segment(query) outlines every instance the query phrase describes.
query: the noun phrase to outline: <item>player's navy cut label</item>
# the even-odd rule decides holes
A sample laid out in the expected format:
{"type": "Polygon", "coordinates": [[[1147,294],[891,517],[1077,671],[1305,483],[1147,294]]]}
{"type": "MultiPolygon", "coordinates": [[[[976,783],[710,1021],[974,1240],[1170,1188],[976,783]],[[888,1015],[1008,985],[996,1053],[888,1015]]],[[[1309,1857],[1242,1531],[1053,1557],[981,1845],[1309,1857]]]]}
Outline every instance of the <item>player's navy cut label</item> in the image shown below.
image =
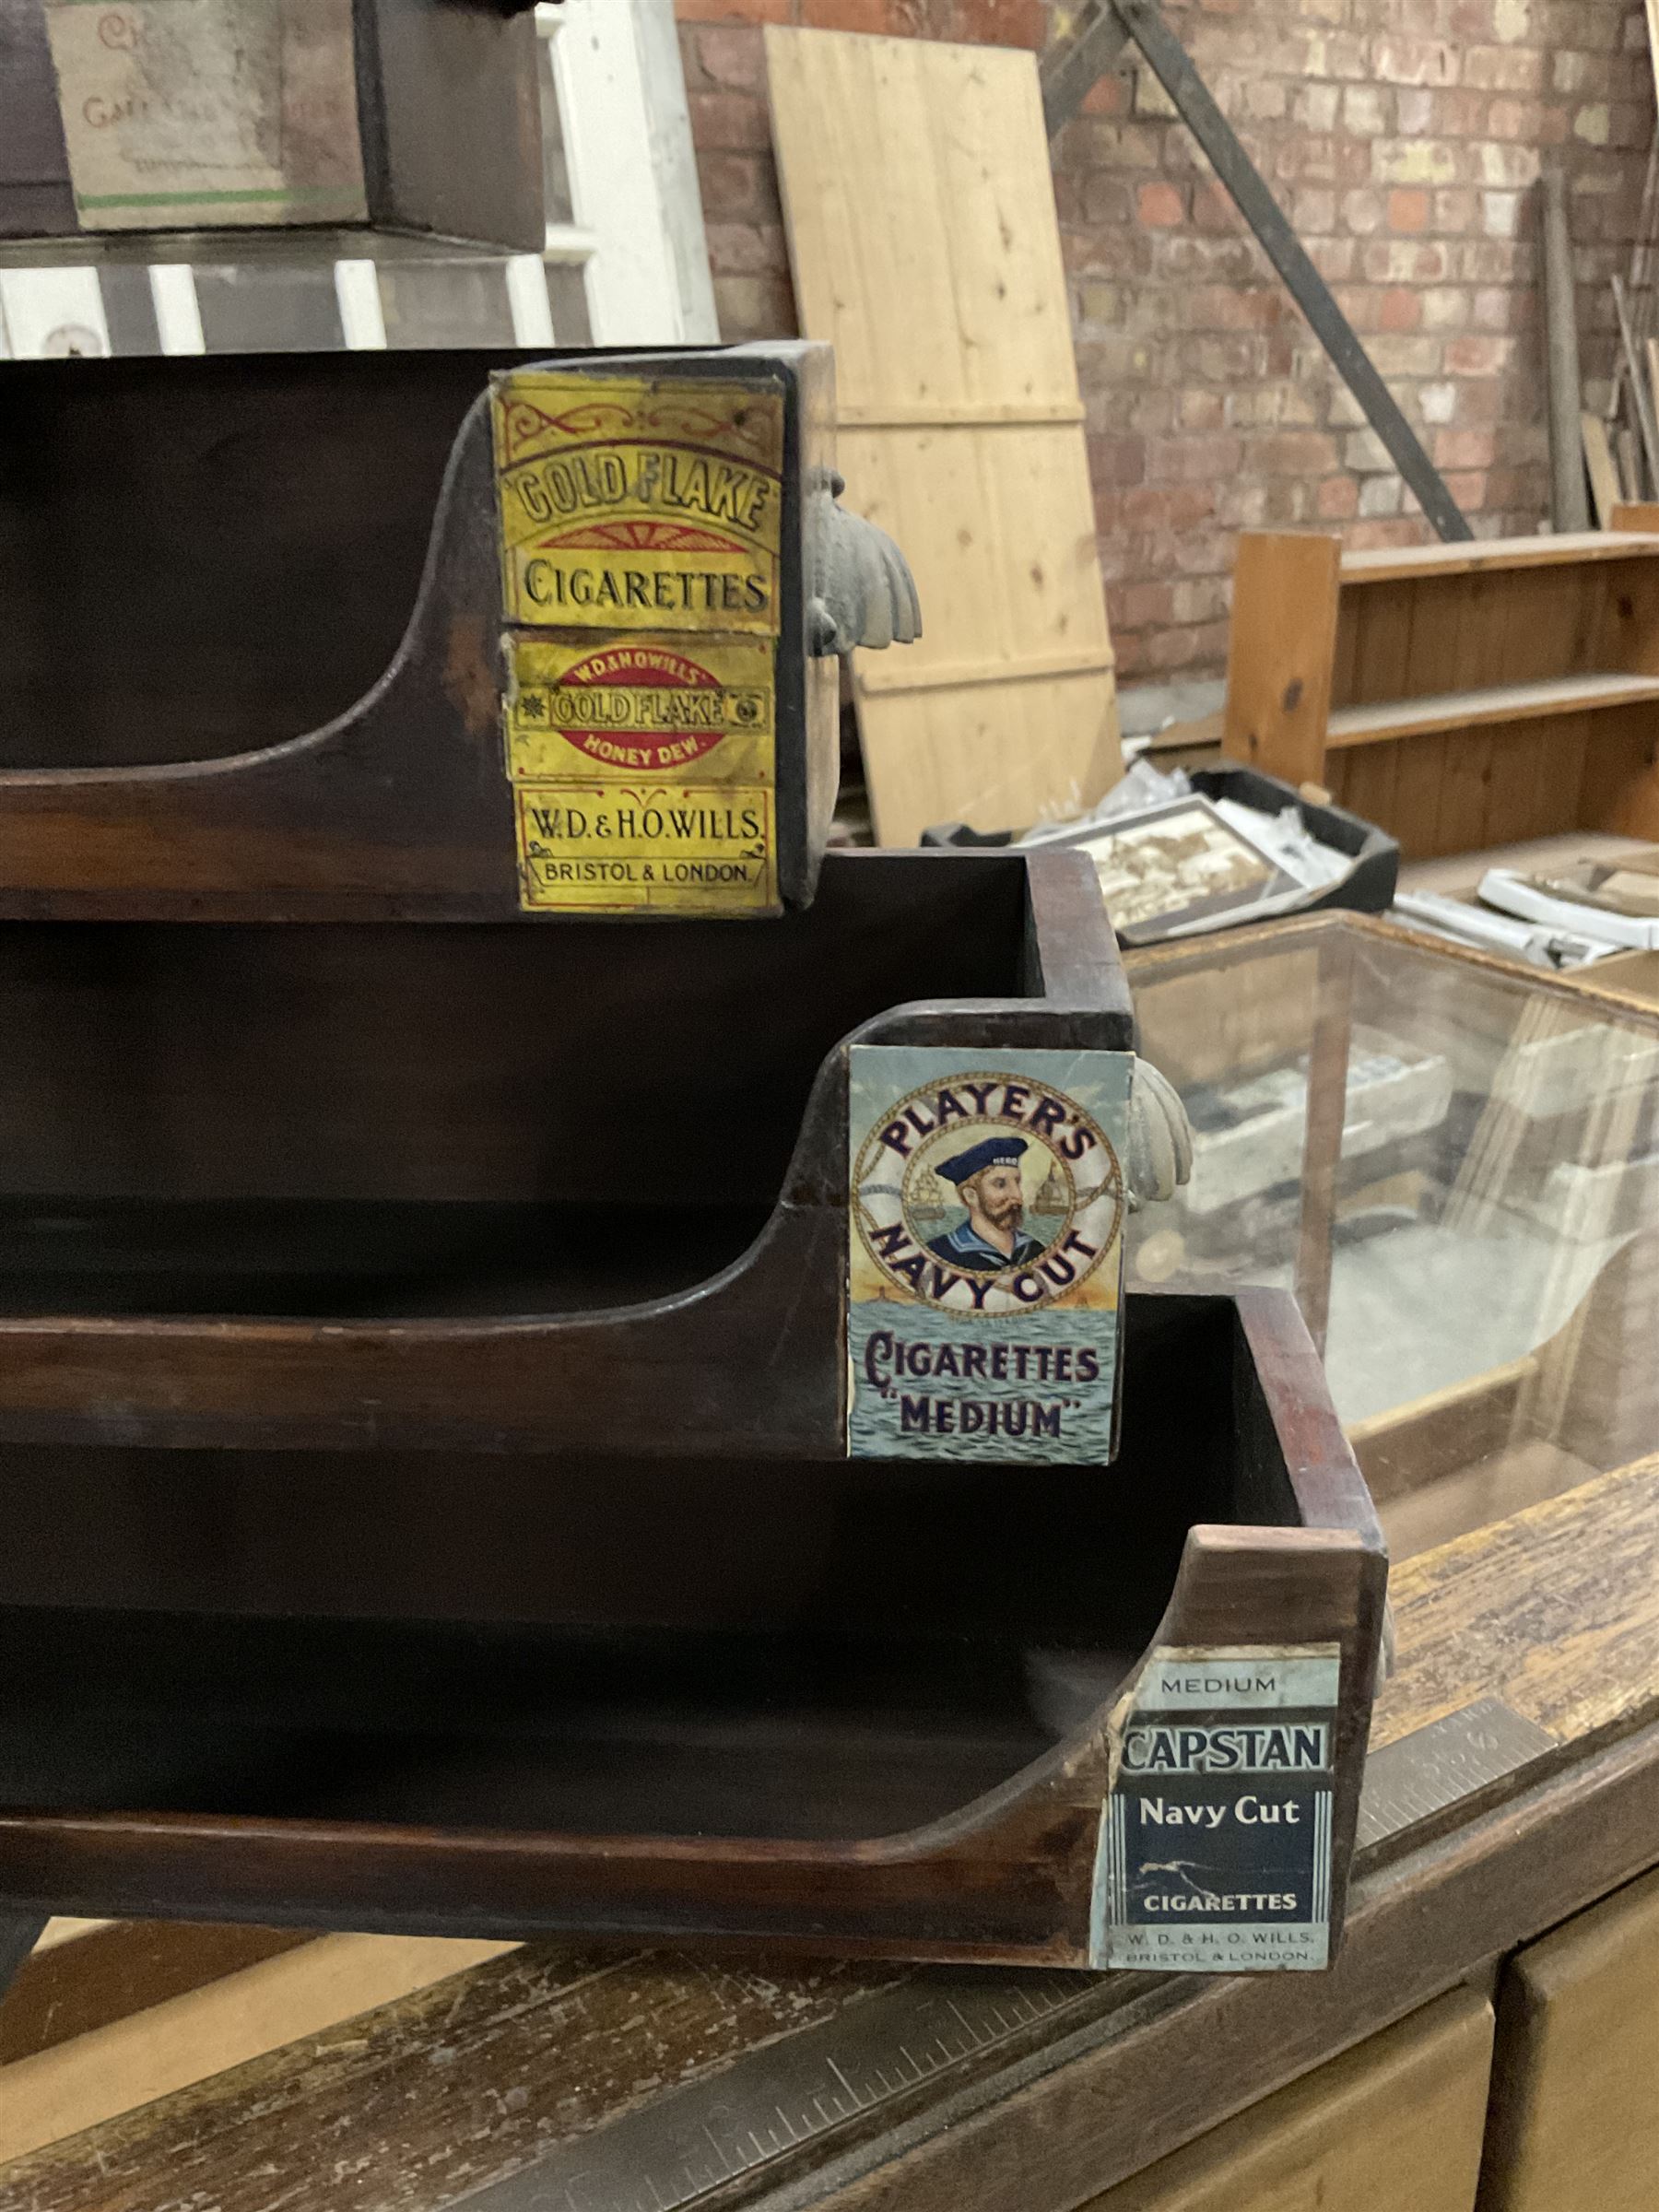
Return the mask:
{"type": "Polygon", "coordinates": [[[1115,1786],[1103,1810],[1096,1869],[1090,1955],[1093,1965],[1193,1971],[1316,1971],[1328,1964],[1338,1651],[1334,1645],[1288,1650],[1159,1651],[1144,1671],[1123,1730],[1115,1786]]]}

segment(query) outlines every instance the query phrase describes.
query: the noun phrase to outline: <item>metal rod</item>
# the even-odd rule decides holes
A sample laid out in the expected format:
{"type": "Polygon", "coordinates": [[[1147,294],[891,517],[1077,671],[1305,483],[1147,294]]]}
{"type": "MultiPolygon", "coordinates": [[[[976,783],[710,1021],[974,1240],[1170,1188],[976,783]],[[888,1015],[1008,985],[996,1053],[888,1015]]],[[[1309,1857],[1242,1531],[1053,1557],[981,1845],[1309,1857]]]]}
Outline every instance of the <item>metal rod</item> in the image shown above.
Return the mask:
{"type": "Polygon", "coordinates": [[[1044,58],[1040,79],[1047,135],[1051,143],[1077,112],[1095,83],[1114,67],[1131,34],[1108,0],[1094,0],[1094,13],[1088,13],[1071,37],[1044,58]]]}
{"type": "Polygon", "coordinates": [[[1559,533],[1583,533],[1590,529],[1582,424],[1582,377],[1576,314],[1576,295],[1565,175],[1553,162],[1542,177],[1544,271],[1553,524],[1559,533]]]}
{"type": "Polygon", "coordinates": [[[1611,281],[1625,361],[1651,484],[1659,489],[1659,425],[1655,421],[1653,400],[1633,337],[1628,294],[1622,279],[1616,274],[1611,281]]]}
{"type": "Polygon", "coordinates": [[[1252,160],[1153,0],[1112,0],[1118,13],[1300,307],[1437,533],[1444,540],[1467,540],[1474,535],[1469,524],[1252,160]]]}
{"type": "Polygon", "coordinates": [[[0,1912],[0,1999],[4,1996],[18,1971],[29,1956],[46,1924],[45,1918],[37,1915],[0,1912]]]}

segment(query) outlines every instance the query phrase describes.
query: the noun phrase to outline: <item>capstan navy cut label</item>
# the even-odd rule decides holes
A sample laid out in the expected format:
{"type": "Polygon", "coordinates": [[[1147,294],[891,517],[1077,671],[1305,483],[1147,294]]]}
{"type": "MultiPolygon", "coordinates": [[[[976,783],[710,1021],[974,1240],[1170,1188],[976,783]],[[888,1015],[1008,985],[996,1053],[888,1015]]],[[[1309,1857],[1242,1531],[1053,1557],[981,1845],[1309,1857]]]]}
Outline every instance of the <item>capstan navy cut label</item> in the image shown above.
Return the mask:
{"type": "Polygon", "coordinates": [[[1122,1732],[1117,1776],[1102,1814],[1094,1889],[1089,1962],[1098,1966],[1217,1972],[1321,1970],[1329,1960],[1332,1824],[1340,1650],[1335,1644],[1277,1649],[1248,1647],[1158,1650],[1142,1674],[1122,1732]]]}
{"type": "Polygon", "coordinates": [[[855,1045],[850,1053],[849,1451],[852,1456],[1090,1464],[1110,1460],[1114,1442],[1125,1141],[1132,1054],[1028,1051],[979,1059],[935,1049],[855,1045]]]}

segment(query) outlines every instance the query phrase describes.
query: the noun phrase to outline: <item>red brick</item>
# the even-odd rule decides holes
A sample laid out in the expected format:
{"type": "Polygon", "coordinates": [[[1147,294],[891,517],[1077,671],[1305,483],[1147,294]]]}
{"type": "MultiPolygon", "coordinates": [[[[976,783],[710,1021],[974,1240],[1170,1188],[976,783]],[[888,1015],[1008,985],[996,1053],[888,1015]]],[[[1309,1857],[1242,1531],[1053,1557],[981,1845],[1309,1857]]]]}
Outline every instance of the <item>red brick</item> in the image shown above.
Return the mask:
{"type": "Polygon", "coordinates": [[[1122,519],[1128,529],[1184,528],[1208,518],[1215,511],[1215,490],[1212,485],[1196,483],[1146,486],[1126,492],[1122,502],[1122,519]]]}
{"type": "Polygon", "coordinates": [[[1206,180],[1194,185],[1192,217],[1195,228],[1206,231],[1236,233],[1241,227],[1242,218],[1230,194],[1220,186],[1206,180]]]}
{"type": "Polygon", "coordinates": [[[737,20],[752,23],[788,23],[792,18],[792,0],[675,0],[676,16],[681,21],[709,21],[721,22],[737,20]]]}
{"type": "Polygon", "coordinates": [[[1435,461],[1440,469],[1488,469],[1497,458],[1497,438],[1491,429],[1442,430],[1435,441],[1433,452],[1435,461]]]}
{"type": "Polygon", "coordinates": [[[694,140],[698,147],[724,151],[765,151],[771,147],[771,129],[767,103],[752,96],[732,91],[693,92],[687,94],[694,140]]]}
{"type": "Polygon", "coordinates": [[[1139,437],[1091,437],[1087,441],[1091,480],[1096,484],[1120,488],[1130,488],[1143,484],[1146,474],[1146,442],[1139,437]]]}
{"type": "Polygon", "coordinates": [[[1041,48],[1048,33],[1049,17],[1045,0],[957,0],[949,35],[957,41],[1008,47],[1041,48]]]}
{"type": "Polygon", "coordinates": [[[1231,477],[1240,466],[1243,452],[1241,441],[1236,436],[1209,434],[1147,441],[1147,471],[1148,482],[1212,481],[1231,477]]]}
{"type": "Polygon", "coordinates": [[[782,218],[777,196],[776,176],[771,161],[750,155],[698,149],[698,168],[705,220],[778,220],[782,218]]]}
{"type": "Polygon", "coordinates": [[[1458,377],[1485,378],[1500,376],[1512,364],[1515,349],[1514,340],[1505,337],[1470,335],[1454,338],[1447,344],[1444,365],[1448,374],[1458,377]]]}
{"type": "Polygon", "coordinates": [[[1357,517],[1359,506],[1359,489],[1357,480],[1347,475],[1325,478],[1317,486],[1316,511],[1319,519],[1326,521],[1345,521],[1357,517]]]}
{"type": "Polygon", "coordinates": [[[1186,199],[1180,188],[1166,182],[1142,184],[1137,194],[1137,217],[1141,224],[1148,228],[1171,228],[1181,225],[1186,218],[1186,199]]]}
{"type": "Polygon", "coordinates": [[[712,269],[717,274],[740,275],[788,271],[787,245],[781,227],[775,224],[707,222],[705,229],[712,269]]]}
{"type": "Polygon", "coordinates": [[[1253,440],[1247,451],[1247,466],[1270,477],[1317,477],[1340,465],[1335,440],[1322,431],[1285,432],[1270,438],[1253,440]]]}
{"type": "Polygon", "coordinates": [[[1439,40],[1382,37],[1372,41],[1371,66],[1380,80],[1402,85],[1445,87],[1456,84],[1461,75],[1458,48],[1439,40]]]}
{"type": "Polygon", "coordinates": [[[766,97],[767,77],[764,41],[756,28],[710,25],[698,31],[695,47],[703,71],[714,85],[766,97]]]}
{"type": "Polygon", "coordinates": [[[1178,401],[1177,415],[1181,429],[1191,430],[1220,430],[1226,427],[1227,419],[1226,401],[1221,394],[1206,389],[1182,392],[1178,401]]]}
{"type": "Polygon", "coordinates": [[[714,276],[713,287],[722,339],[729,343],[796,335],[798,327],[792,286],[786,273],[769,276],[714,276]]]}
{"type": "Polygon", "coordinates": [[[1126,79],[1119,75],[1108,73],[1092,86],[1081,103],[1081,112],[1087,115],[1107,114],[1117,115],[1126,112],[1130,100],[1130,89],[1126,79]]]}
{"type": "Polygon", "coordinates": [[[918,25],[916,15],[900,0],[800,0],[799,21],[807,27],[878,35],[916,35],[918,25]]]}
{"type": "Polygon", "coordinates": [[[1119,625],[1130,629],[1166,625],[1173,620],[1174,586],[1171,582],[1148,582],[1119,587],[1112,594],[1111,618],[1114,629],[1119,625]]]}
{"type": "Polygon", "coordinates": [[[1384,293],[1380,303],[1380,328],[1385,332],[1398,333],[1415,331],[1422,327],[1423,314],[1421,300],[1418,292],[1397,286],[1384,293]]]}
{"type": "Polygon", "coordinates": [[[1428,229],[1432,211],[1432,201],[1429,191],[1416,187],[1399,187],[1390,192],[1388,201],[1388,221],[1390,229],[1401,232],[1420,232],[1428,229]]]}

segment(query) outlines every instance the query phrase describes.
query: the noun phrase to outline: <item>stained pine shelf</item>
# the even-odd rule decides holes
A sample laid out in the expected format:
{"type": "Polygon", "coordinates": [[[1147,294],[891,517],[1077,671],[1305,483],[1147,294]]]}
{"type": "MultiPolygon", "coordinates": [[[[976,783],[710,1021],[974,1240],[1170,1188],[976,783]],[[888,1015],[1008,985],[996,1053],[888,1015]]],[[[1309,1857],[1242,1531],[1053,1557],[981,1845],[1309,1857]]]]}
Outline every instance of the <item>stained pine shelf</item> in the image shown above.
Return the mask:
{"type": "Polygon", "coordinates": [[[1335,710],[1330,714],[1325,743],[1330,749],[1348,747],[1479,726],[1555,718],[1586,711],[1606,709],[1659,700],[1659,677],[1621,672],[1551,678],[1528,683],[1374,702],[1335,710]]]}

